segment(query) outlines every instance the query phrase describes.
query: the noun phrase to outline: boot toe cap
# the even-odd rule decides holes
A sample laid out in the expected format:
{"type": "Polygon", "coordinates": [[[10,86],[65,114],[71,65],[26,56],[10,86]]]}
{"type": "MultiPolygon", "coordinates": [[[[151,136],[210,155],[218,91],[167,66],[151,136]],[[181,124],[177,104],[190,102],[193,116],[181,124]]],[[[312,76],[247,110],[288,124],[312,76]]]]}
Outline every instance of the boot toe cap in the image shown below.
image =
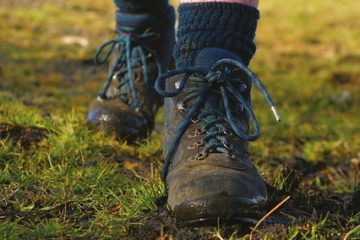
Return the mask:
{"type": "Polygon", "coordinates": [[[168,204],[171,210],[175,212],[176,218],[180,221],[185,220],[204,219],[231,218],[238,217],[246,218],[247,217],[255,218],[261,215],[260,210],[267,199],[267,191],[265,182],[255,170],[243,171],[239,171],[231,169],[219,168],[212,168],[208,169],[192,169],[183,173],[180,179],[174,175],[169,177],[175,177],[179,180],[170,181],[169,190],[168,204]]]}
{"type": "Polygon", "coordinates": [[[105,100],[107,101],[97,99],[90,105],[90,109],[87,117],[88,123],[91,128],[104,131],[108,134],[114,134],[119,139],[125,139],[131,142],[145,138],[147,136],[148,122],[146,118],[139,112],[133,110],[119,100],[105,100]]]}

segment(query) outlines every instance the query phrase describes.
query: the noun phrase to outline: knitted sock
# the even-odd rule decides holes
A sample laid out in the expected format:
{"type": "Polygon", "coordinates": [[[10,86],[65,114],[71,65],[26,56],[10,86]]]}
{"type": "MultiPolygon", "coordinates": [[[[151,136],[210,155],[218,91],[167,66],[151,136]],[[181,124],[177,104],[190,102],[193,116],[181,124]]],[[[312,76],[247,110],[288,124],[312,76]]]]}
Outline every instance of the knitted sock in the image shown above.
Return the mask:
{"type": "Polygon", "coordinates": [[[255,8],[246,5],[234,3],[214,2],[209,2],[205,3],[182,3],[178,9],[179,15],[178,40],[174,50],[174,57],[178,67],[191,66],[194,59],[199,51],[204,48],[213,47],[226,49],[235,53],[243,60],[244,64],[248,65],[256,50],[256,46],[254,40],[257,24],[259,17],[259,11],[255,8]]]}
{"type": "Polygon", "coordinates": [[[166,11],[169,4],[168,5],[168,0],[150,0],[152,1],[146,0],[114,0],[115,3],[120,10],[121,12],[128,13],[135,13],[133,14],[139,13],[137,14],[148,13],[157,16],[162,16],[166,11]]]}
{"type": "Polygon", "coordinates": [[[257,8],[259,4],[259,0],[180,0],[180,3],[197,3],[214,2],[221,2],[234,3],[243,4],[257,8]]]}

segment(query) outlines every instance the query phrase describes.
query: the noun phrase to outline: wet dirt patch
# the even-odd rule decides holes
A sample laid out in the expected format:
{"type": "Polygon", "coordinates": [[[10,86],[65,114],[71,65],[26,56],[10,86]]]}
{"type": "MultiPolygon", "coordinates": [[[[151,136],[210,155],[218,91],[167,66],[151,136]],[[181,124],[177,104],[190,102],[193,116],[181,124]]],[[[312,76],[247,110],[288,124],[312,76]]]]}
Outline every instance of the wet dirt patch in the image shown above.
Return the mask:
{"type": "Polygon", "coordinates": [[[20,146],[26,149],[28,149],[35,144],[38,143],[45,138],[46,138],[49,131],[43,128],[36,127],[32,126],[23,126],[14,124],[4,123],[0,123],[0,139],[8,139],[12,140],[15,144],[20,146]]]}
{"type": "MultiPolygon", "coordinates": [[[[293,226],[300,226],[301,231],[308,232],[312,232],[311,227],[317,222],[321,222],[324,218],[326,220],[318,231],[329,239],[340,238],[339,231],[335,231],[337,225],[343,226],[342,232],[347,231],[349,227],[348,220],[352,215],[359,211],[359,206],[358,201],[360,194],[359,186],[355,189],[353,194],[337,193],[330,191],[316,191],[314,184],[316,176],[323,177],[327,176],[330,177],[330,172],[326,174],[326,170],[321,167],[316,170],[312,169],[311,173],[307,173],[308,168],[302,169],[298,165],[299,171],[303,170],[308,175],[303,174],[300,182],[295,184],[293,183],[299,181],[299,177],[295,173],[289,177],[291,187],[280,190],[268,185],[269,198],[265,208],[265,212],[269,211],[287,196],[292,197],[283,206],[269,217],[254,233],[253,239],[261,239],[262,232],[276,236],[284,235],[284,229],[293,226]]],[[[127,236],[133,239],[228,239],[232,238],[239,239],[250,233],[254,225],[235,223],[231,225],[219,224],[219,226],[190,227],[186,227],[176,224],[176,221],[166,206],[166,196],[159,199],[157,203],[158,207],[157,211],[149,212],[140,218],[130,219],[126,222],[127,236]]],[[[301,235],[294,230],[295,233],[301,235]]]]}
{"type": "MultiPolygon", "coordinates": [[[[161,205],[156,212],[150,212],[141,218],[129,220],[126,225],[128,236],[132,239],[238,239],[250,233],[254,225],[247,223],[239,223],[225,224],[220,221],[218,225],[196,226],[184,226],[177,224],[175,219],[165,205],[166,198],[163,198],[158,201],[163,204],[161,205]]],[[[283,227],[292,223],[292,220],[287,218],[287,216],[283,213],[276,213],[264,223],[262,224],[262,228],[271,228],[274,226],[282,226],[274,229],[283,229],[283,227]]]]}
{"type": "MultiPolygon", "coordinates": [[[[158,210],[151,212],[149,212],[140,218],[130,219],[126,222],[127,236],[133,239],[228,239],[233,238],[238,239],[250,233],[254,224],[236,222],[232,223],[223,223],[219,221],[218,225],[209,225],[202,226],[201,224],[189,226],[185,226],[177,223],[171,212],[166,205],[167,197],[165,196],[157,200],[158,210]]],[[[292,220],[288,218],[286,214],[278,212],[269,217],[262,226],[267,226],[280,225],[282,226],[290,224],[292,220]]],[[[279,192],[272,192],[268,203],[265,208],[270,209],[272,204],[279,198],[283,197],[283,195],[278,195],[279,192]]],[[[272,187],[268,191],[276,191],[272,187]]]]}
{"type": "Polygon", "coordinates": [[[360,75],[360,73],[359,72],[355,72],[343,71],[338,70],[331,73],[329,77],[329,81],[334,85],[348,85],[354,83],[359,79],[360,75]]]}
{"type": "MultiPolygon", "coordinates": [[[[164,204],[155,212],[151,212],[141,218],[129,220],[126,225],[128,232],[129,236],[133,239],[150,239],[148,240],[157,239],[214,239],[216,236],[216,227],[186,227],[178,226],[175,221],[173,217],[164,204]]],[[[234,234],[234,231],[239,233],[243,235],[250,230],[249,226],[221,226],[221,235],[224,237],[229,237],[234,234]]],[[[160,200],[166,202],[165,198],[160,200]]]]}

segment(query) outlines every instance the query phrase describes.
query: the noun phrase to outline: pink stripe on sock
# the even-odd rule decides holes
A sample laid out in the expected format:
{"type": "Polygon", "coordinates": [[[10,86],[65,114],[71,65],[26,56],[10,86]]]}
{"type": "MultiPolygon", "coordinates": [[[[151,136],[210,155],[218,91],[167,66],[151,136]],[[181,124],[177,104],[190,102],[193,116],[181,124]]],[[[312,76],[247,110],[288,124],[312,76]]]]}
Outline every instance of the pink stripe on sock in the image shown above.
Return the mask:
{"type": "Polygon", "coordinates": [[[235,3],[242,4],[257,8],[259,3],[259,0],[180,0],[180,3],[201,3],[218,2],[231,3],[235,3]]]}

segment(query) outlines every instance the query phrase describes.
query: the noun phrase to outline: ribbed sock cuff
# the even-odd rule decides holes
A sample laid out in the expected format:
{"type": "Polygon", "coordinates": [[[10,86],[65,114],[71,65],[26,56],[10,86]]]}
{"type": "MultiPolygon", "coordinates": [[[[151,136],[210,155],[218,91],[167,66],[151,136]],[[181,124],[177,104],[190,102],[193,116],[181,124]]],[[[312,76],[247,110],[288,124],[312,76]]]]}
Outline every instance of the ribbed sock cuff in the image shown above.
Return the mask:
{"type": "Polygon", "coordinates": [[[169,5],[168,0],[150,0],[152,1],[146,0],[114,0],[115,4],[119,8],[121,12],[128,13],[140,14],[149,13],[153,15],[160,16],[164,15],[164,11],[165,13],[169,5]]]}
{"type": "Polygon", "coordinates": [[[238,54],[245,64],[249,63],[256,50],[256,46],[254,42],[257,24],[259,17],[259,11],[255,8],[243,4],[227,3],[212,2],[210,3],[199,3],[181,4],[178,9],[179,15],[178,40],[174,50],[174,57],[178,66],[191,65],[199,50],[210,47],[214,47],[226,49],[238,54]]]}

